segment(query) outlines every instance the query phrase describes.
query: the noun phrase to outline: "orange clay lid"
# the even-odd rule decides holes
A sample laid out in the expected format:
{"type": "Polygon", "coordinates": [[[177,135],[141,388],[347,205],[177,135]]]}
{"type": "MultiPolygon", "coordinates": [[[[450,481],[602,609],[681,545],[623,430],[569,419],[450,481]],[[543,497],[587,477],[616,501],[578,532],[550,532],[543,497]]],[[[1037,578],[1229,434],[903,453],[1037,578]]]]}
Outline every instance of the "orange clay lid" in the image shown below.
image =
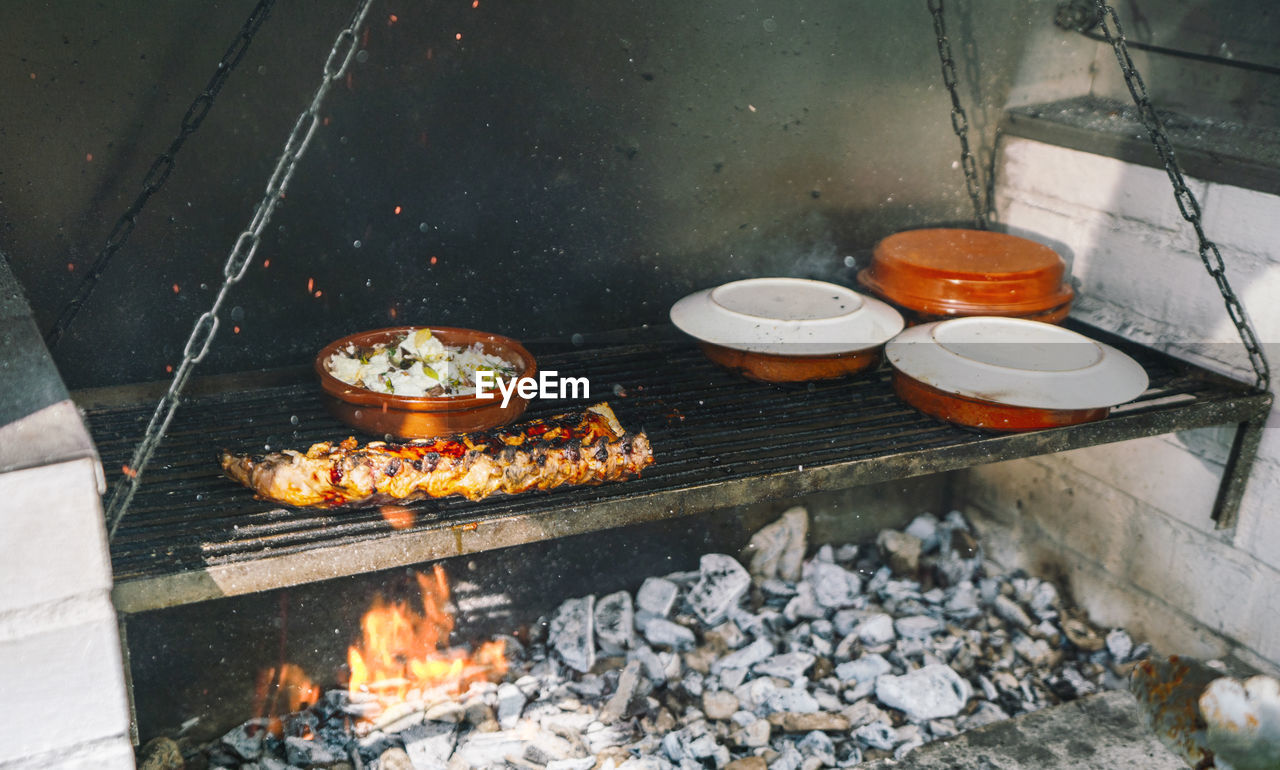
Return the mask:
{"type": "Polygon", "coordinates": [[[1065,276],[1065,260],[1051,248],[1031,240],[997,232],[964,229],[936,228],[901,232],[884,239],[875,247],[871,264],[857,275],[859,282],[882,297],[910,310],[937,315],[1012,315],[1034,314],[1064,305],[1073,299],[1074,293],[1065,276]]]}

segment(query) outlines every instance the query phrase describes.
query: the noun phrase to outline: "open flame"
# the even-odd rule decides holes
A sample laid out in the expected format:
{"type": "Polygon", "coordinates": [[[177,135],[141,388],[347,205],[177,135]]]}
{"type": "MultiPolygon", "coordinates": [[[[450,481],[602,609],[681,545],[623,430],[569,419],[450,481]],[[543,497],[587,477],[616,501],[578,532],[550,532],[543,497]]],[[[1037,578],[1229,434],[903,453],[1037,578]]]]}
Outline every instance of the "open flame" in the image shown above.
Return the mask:
{"type": "Polygon", "coordinates": [[[321,688],[311,681],[300,666],[286,663],[278,668],[271,668],[260,672],[255,686],[256,716],[267,720],[267,731],[280,737],[283,731],[281,715],[296,712],[317,702],[321,695],[321,688]]]}
{"type": "Polygon", "coordinates": [[[350,670],[349,691],[354,694],[371,694],[386,702],[401,701],[430,691],[461,692],[474,682],[500,679],[508,669],[502,640],[484,642],[472,655],[464,649],[446,647],[455,621],[447,609],[450,593],[445,571],[436,564],[431,574],[416,573],[421,595],[421,611],[404,601],[388,602],[379,596],[362,619],[361,643],[348,649],[348,661],[350,670]]]}
{"type": "MultiPolygon", "coordinates": [[[[348,650],[349,690],[359,701],[378,701],[385,707],[402,701],[459,695],[475,682],[500,680],[508,670],[503,640],[483,642],[475,652],[446,646],[455,622],[448,608],[450,590],[443,567],[436,565],[430,574],[415,573],[421,596],[421,609],[407,601],[390,602],[378,595],[361,620],[362,641],[348,650]]],[[[313,682],[299,665],[287,663],[259,672],[255,688],[255,714],[263,727],[276,736],[282,736],[290,715],[317,703],[323,694],[322,688],[313,682]]],[[[291,727],[304,730],[297,737],[311,739],[304,724],[291,727]]]]}

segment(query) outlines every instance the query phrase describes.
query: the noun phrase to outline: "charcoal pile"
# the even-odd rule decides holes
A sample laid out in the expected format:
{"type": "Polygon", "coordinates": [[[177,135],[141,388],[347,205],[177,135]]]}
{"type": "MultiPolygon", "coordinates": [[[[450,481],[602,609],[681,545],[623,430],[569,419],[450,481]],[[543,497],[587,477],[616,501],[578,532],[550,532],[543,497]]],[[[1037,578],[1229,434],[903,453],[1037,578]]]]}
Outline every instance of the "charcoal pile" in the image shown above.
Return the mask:
{"type": "Polygon", "coordinates": [[[504,683],[478,682],[461,694],[424,695],[392,706],[342,690],[329,691],[313,707],[285,717],[281,735],[252,720],[226,735],[198,759],[207,767],[253,769],[460,770],[501,767],[523,770],[809,770],[844,768],[887,757],[901,758],[925,743],[1105,689],[1123,688],[1133,663],[1150,652],[1122,630],[1099,631],[1066,604],[1053,583],[1020,573],[1006,573],[986,559],[972,529],[960,514],[919,516],[901,531],[885,530],[871,543],[808,550],[808,515],[795,507],[756,534],[743,555],[704,554],[697,570],[650,577],[635,591],[565,600],[526,646],[509,640],[510,669],[504,683]]]}

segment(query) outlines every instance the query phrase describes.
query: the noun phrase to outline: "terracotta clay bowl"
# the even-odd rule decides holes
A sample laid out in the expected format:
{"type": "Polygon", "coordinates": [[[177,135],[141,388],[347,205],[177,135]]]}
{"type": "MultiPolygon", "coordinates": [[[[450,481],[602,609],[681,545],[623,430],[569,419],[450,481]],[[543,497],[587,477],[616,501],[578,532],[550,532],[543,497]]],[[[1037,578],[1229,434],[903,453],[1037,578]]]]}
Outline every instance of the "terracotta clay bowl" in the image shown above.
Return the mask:
{"type": "Polygon", "coordinates": [[[745,351],[700,341],[699,346],[708,359],[749,379],[773,383],[786,383],[839,378],[853,374],[875,366],[880,358],[881,347],[830,355],[785,355],[745,351]]]}
{"type": "Polygon", "coordinates": [[[1057,323],[1067,317],[1075,294],[1067,280],[1065,260],[1050,247],[1029,239],[997,232],[948,228],[929,228],[898,233],[881,240],[875,247],[870,265],[858,274],[859,283],[903,312],[910,324],[967,316],[998,316],[1057,323]]]}
{"type": "Polygon", "coordinates": [[[896,371],[893,375],[894,390],[902,400],[922,412],[953,423],[989,430],[1011,432],[1037,430],[1078,424],[1103,419],[1110,413],[1110,407],[1086,409],[1051,409],[1005,405],[996,402],[948,393],[896,371]]]}
{"type": "Polygon", "coordinates": [[[954,423],[995,431],[1024,431],[1072,425],[1106,418],[1112,407],[1137,399],[1150,383],[1146,372],[1135,360],[1119,350],[1071,330],[1042,322],[1004,317],[965,317],[910,327],[886,345],[886,357],[894,369],[893,384],[899,398],[923,412],[954,423]]]}
{"type": "Polygon", "coordinates": [[[768,277],[739,280],[690,294],[674,304],[669,312],[675,326],[697,340],[703,353],[713,362],[751,379],[775,383],[788,383],[844,377],[877,364],[883,344],[903,329],[903,317],[888,304],[839,285],[826,282],[786,277],[768,277]]]}
{"type": "MultiPolygon", "coordinates": [[[[507,424],[522,415],[529,401],[515,393],[504,407],[501,395],[494,389],[492,398],[480,398],[474,394],[454,396],[408,396],[379,393],[344,383],[328,372],[327,363],[336,352],[350,345],[362,348],[389,343],[411,331],[424,327],[400,326],[361,332],[338,339],[323,348],[315,358],[314,369],[319,378],[327,408],[341,422],[371,435],[401,438],[425,438],[487,429],[507,424]]],[[[534,358],[519,342],[507,337],[470,329],[431,326],[431,333],[448,347],[465,348],[477,343],[485,353],[497,356],[513,364],[519,377],[537,378],[537,366],[534,358]]]]}

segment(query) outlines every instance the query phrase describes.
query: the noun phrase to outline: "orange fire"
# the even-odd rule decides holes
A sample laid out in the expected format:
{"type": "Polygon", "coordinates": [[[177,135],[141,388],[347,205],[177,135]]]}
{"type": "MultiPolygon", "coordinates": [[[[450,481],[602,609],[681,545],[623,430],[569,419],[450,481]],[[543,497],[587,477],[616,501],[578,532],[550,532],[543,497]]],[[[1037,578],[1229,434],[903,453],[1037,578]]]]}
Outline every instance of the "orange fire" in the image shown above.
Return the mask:
{"type": "Polygon", "coordinates": [[[279,669],[273,668],[260,672],[255,688],[256,716],[268,718],[268,731],[278,736],[282,733],[281,715],[292,713],[317,702],[321,694],[321,688],[313,683],[307,676],[301,667],[286,662],[279,669]]]}
{"type": "Polygon", "coordinates": [[[464,649],[446,647],[454,625],[453,617],[446,608],[450,593],[443,567],[436,565],[431,575],[420,573],[416,575],[422,597],[421,612],[404,601],[388,602],[379,596],[362,620],[362,639],[360,645],[349,647],[350,692],[373,694],[383,701],[392,702],[408,698],[410,694],[431,691],[462,692],[473,682],[500,679],[507,670],[503,641],[485,641],[472,656],[464,649]]]}

